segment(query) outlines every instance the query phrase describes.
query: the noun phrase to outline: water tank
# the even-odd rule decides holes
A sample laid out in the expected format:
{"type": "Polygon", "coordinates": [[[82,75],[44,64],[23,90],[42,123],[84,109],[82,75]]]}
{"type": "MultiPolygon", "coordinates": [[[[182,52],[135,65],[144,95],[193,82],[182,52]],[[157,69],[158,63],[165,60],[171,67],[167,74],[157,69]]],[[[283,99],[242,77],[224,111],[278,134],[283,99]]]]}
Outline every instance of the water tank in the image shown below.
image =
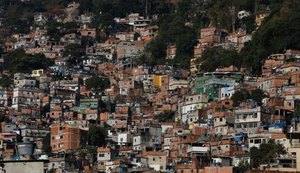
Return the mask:
{"type": "Polygon", "coordinates": [[[33,155],[34,151],[34,143],[26,142],[22,143],[19,143],[17,144],[18,152],[19,155],[24,155],[29,156],[33,155]]]}
{"type": "Polygon", "coordinates": [[[48,158],[49,160],[48,155],[41,155],[38,160],[48,160],[48,158]]]}

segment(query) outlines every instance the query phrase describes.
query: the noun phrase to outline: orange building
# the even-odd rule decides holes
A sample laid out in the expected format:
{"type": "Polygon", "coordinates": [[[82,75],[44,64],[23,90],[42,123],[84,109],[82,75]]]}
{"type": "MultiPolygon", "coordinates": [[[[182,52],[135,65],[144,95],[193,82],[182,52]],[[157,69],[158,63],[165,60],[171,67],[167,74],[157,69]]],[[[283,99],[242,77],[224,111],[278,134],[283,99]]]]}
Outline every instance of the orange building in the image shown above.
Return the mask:
{"type": "Polygon", "coordinates": [[[200,34],[201,39],[200,40],[201,43],[209,43],[211,44],[216,43],[220,43],[221,37],[221,30],[217,28],[213,27],[208,27],[210,28],[205,28],[201,29],[200,34]]]}
{"type": "Polygon", "coordinates": [[[86,131],[85,131],[81,129],[77,126],[71,126],[73,125],[65,124],[54,123],[52,124],[51,125],[51,144],[52,152],[57,152],[61,151],[74,150],[78,149],[83,142],[87,140],[85,140],[86,135],[86,131]]]}

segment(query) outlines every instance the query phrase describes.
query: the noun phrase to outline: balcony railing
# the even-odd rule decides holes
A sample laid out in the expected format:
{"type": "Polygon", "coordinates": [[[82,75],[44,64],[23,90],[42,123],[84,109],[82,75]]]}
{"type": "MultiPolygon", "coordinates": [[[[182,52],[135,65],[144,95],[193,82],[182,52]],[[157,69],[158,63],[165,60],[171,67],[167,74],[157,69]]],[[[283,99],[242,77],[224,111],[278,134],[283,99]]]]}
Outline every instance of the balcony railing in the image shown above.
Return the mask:
{"type": "Polygon", "coordinates": [[[300,143],[292,143],[291,147],[292,145],[292,148],[300,148],[300,143]]]}
{"type": "Polygon", "coordinates": [[[188,153],[192,152],[197,153],[205,153],[209,152],[209,147],[191,146],[193,147],[188,148],[187,151],[188,153]]]}

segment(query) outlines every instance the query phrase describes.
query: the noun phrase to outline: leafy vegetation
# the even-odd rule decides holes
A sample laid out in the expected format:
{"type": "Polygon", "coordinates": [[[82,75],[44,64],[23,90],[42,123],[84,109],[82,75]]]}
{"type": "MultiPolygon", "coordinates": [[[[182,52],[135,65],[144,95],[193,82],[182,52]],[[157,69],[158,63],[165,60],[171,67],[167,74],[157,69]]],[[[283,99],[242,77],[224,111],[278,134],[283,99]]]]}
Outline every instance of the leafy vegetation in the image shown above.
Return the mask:
{"type": "Polygon", "coordinates": [[[110,86],[110,81],[108,77],[104,76],[100,76],[100,77],[96,75],[95,75],[91,77],[87,79],[86,80],[85,82],[87,89],[91,90],[102,91],[103,91],[110,86]]]}
{"type": "Polygon", "coordinates": [[[3,69],[11,71],[13,73],[31,73],[32,70],[39,69],[45,69],[54,63],[53,62],[53,61],[41,54],[31,55],[27,55],[23,49],[18,49],[14,51],[5,56],[4,60],[3,69]]]}
{"type": "Polygon", "coordinates": [[[97,147],[89,145],[85,145],[87,146],[82,146],[82,147],[78,149],[78,153],[77,153],[79,157],[79,158],[84,159],[88,159],[92,163],[97,160],[97,147]]]}
{"type": "Polygon", "coordinates": [[[158,120],[160,122],[174,122],[175,118],[175,111],[165,111],[163,112],[158,114],[154,116],[154,119],[158,120]]]}
{"type": "Polygon", "coordinates": [[[105,139],[107,135],[107,133],[106,129],[103,128],[95,125],[93,125],[89,127],[88,136],[88,144],[94,146],[103,146],[105,143],[105,139]]]}
{"type": "Polygon", "coordinates": [[[157,23],[160,27],[158,35],[154,40],[150,42],[146,48],[146,52],[141,58],[143,63],[152,65],[161,64],[165,64],[166,62],[165,57],[166,59],[166,49],[169,44],[176,44],[176,55],[174,59],[168,62],[170,64],[178,67],[185,68],[189,68],[190,64],[190,60],[193,55],[193,48],[196,44],[197,34],[197,29],[189,25],[189,17],[188,12],[192,5],[190,0],[182,1],[178,4],[178,10],[176,13],[172,13],[164,16],[161,16],[157,23]]]}
{"type": "Polygon", "coordinates": [[[241,160],[238,165],[236,169],[238,173],[243,173],[250,169],[250,163],[247,163],[249,162],[245,160],[241,160]]]}
{"type": "Polygon", "coordinates": [[[243,89],[238,91],[237,91],[233,94],[231,98],[233,101],[233,106],[237,106],[244,101],[246,101],[248,98],[249,94],[247,90],[243,89]]]}
{"type": "MultiPolygon", "coordinates": [[[[202,59],[198,60],[202,63],[201,70],[208,71],[212,71],[219,67],[228,66],[228,64],[232,64],[238,67],[246,67],[251,74],[258,75],[261,73],[261,68],[263,60],[273,53],[280,53],[287,49],[300,49],[299,39],[300,37],[300,17],[299,19],[300,11],[300,5],[299,1],[291,0],[293,1],[286,1],[275,0],[271,1],[266,1],[261,4],[254,4],[254,10],[253,5],[249,5],[249,11],[256,11],[261,5],[270,6],[271,8],[271,13],[265,20],[262,26],[253,35],[252,41],[245,43],[245,46],[239,54],[235,52],[231,51],[222,50],[222,48],[212,48],[205,50],[202,59]]],[[[242,25],[240,23],[246,24],[247,32],[249,33],[253,31],[255,27],[254,22],[254,17],[253,15],[249,17],[241,20],[245,20],[242,22],[238,20],[234,22],[237,27],[242,25]]],[[[212,18],[213,23],[219,23],[221,28],[225,28],[230,30],[229,25],[230,27],[229,21],[223,21],[221,16],[219,21],[214,18],[218,19],[222,12],[219,13],[214,10],[215,15],[211,14],[212,18]]],[[[218,5],[215,5],[211,8],[217,8],[218,5]]]]}
{"type": "Polygon", "coordinates": [[[206,72],[209,71],[215,71],[216,68],[221,67],[227,67],[231,65],[233,65],[239,67],[240,67],[241,63],[241,59],[238,56],[237,52],[234,50],[226,50],[220,47],[212,47],[214,48],[207,49],[203,52],[202,57],[198,60],[201,62],[200,69],[206,72]]]}
{"type": "Polygon", "coordinates": [[[250,152],[251,166],[252,168],[256,168],[261,164],[266,164],[270,163],[274,159],[281,154],[285,154],[286,152],[284,147],[282,144],[276,143],[272,140],[271,140],[267,143],[265,143],[261,144],[259,148],[255,147],[250,148],[250,152]]]}
{"type": "Polygon", "coordinates": [[[236,106],[237,106],[241,103],[247,100],[247,99],[251,99],[255,101],[258,105],[261,105],[262,101],[262,100],[264,97],[265,96],[263,91],[259,89],[254,90],[250,92],[246,91],[248,90],[242,89],[238,91],[237,91],[233,94],[231,98],[233,101],[233,105],[236,106]]]}
{"type": "Polygon", "coordinates": [[[48,154],[51,153],[51,144],[50,146],[51,134],[50,133],[46,133],[48,134],[43,138],[42,142],[43,146],[42,144],[42,150],[43,152],[48,154]]]}
{"type": "Polygon", "coordinates": [[[12,78],[11,77],[6,75],[2,75],[2,77],[0,79],[0,86],[6,88],[10,87],[11,85],[12,84],[13,84],[12,78]]]}
{"type": "Polygon", "coordinates": [[[79,44],[70,44],[66,46],[65,47],[63,54],[64,57],[68,57],[68,58],[67,62],[69,66],[73,66],[81,63],[82,61],[82,56],[85,55],[84,48],[79,44]]]}
{"type": "MultiPolygon", "coordinates": [[[[272,53],[282,52],[286,49],[300,49],[299,37],[300,23],[299,15],[300,3],[296,0],[287,1],[277,0],[266,0],[262,1],[244,0],[234,0],[224,1],[220,0],[203,2],[195,0],[189,0],[179,1],[178,4],[159,0],[145,1],[123,0],[79,0],[80,6],[80,13],[93,13],[92,25],[98,29],[97,36],[98,40],[102,41],[103,34],[99,34],[100,31],[106,33],[116,31],[124,27],[114,23],[114,17],[124,17],[131,12],[137,12],[143,15],[148,16],[155,14],[159,16],[159,20],[154,23],[160,26],[158,37],[153,40],[147,45],[145,54],[140,59],[141,63],[152,65],[161,64],[168,64],[188,69],[190,60],[193,55],[193,48],[199,36],[199,29],[212,25],[232,31],[234,27],[246,27],[248,33],[252,33],[256,28],[254,20],[255,14],[270,7],[271,13],[259,30],[254,33],[253,40],[245,45],[245,47],[239,54],[233,51],[227,51],[220,48],[212,48],[212,50],[207,50],[205,56],[203,56],[201,69],[211,71],[218,67],[234,64],[239,67],[246,67],[253,74],[259,74],[261,71],[261,64],[262,60],[272,53]],[[166,61],[166,49],[169,44],[176,44],[177,50],[174,60],[166,61]],[[242,10],[250,11],[251,15],[240,20],[236,19],[237,12],[242,10]]],[[[4,38],[7,33],[28,33],[33,20],[33,14],[40,12],[45,12],[50,18],[47,23],[47,33],[53,41],[58,41],[61,36],[67,33],[76,32],[77,25],[74,23],[59,23],[54,21],[52,17],[58,14],[63,14],[63,8],[72,1],[66,0],[47,0],[43,1],[35,0],[21,2],[14,0],[11,1],[3,0],[0,4],[3,9],[1,13],[4,17],[3,25],[0,29],[0,37],[4,38]]]]}
{"type": "Polygon", "coordinates": [[[247,43],[244,48],[241,52],[239,56],[243,58],[243,65],[245,65],[252,74],[261,74],[261,64],[263,59],[267,58],[267,56],[273,53],[278,53],[282,52],[286,49],[300,49],[300,44],[299,40],[300,36],[300,2],[295,0],[289,1],[283,1],[281,6],[280,0],[273,3],[274,8],[272,12],[258,31],[254,35],[252,41],[247,43]]]}
{"type": "Polygon", "coordinates": [[[77,33],[77,30],[78,26],[75,22],[71,22],[61,23],[56,21],[52,19],[49,19],[46,24],[47,30],[47,34],[53,42],[54,41],[59,41],[61,37],[65,35],[66,34],[73,33],[77,33]]]}
{"type": "Polygon", "coordinates": [[[6,123],[10,122],[10,120],[8,116],[7,116],[2,112],[0,112],[0,124],[2,122],[6,122],[6,123]]]}

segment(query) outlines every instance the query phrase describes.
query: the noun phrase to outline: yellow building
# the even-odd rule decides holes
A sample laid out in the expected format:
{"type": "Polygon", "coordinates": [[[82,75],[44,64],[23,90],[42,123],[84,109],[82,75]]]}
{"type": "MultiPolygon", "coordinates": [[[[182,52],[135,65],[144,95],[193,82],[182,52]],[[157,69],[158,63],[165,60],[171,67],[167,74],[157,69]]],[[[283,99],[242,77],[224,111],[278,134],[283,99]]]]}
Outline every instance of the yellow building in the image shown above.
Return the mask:
{"type": "Polygon", "coordinates": [[[262,23],[265,18],[266,17],[270,14],[268,13],[260,13],[255,16],[256,17],[255,20],[257,28],[260,27],[262,23]]]}
{"type": "Polygon", "coordinates": [[[162,87],[164,85],[162,84],[168,83],[167,80],[168,80],[168,76],[166,75],[154,75],[153,80],[153,82],[154,86],[158,87],[162,87]]]}
{"type": "Polygon", "coordinates": [[[190,64],[190,71],[192,74],[196,74],[198,70],[197,67],[198,64],[196,63],[197,57],[193,57],[192,59],[191,57],[190,64]]]}
{"type": "Polygon", "coordinates": [[[33,70],[31,76],[34,77],[39,77],[43,75],[44,74],[44,70],[42,69],[36,69],[38,70],[33,70]]]}

